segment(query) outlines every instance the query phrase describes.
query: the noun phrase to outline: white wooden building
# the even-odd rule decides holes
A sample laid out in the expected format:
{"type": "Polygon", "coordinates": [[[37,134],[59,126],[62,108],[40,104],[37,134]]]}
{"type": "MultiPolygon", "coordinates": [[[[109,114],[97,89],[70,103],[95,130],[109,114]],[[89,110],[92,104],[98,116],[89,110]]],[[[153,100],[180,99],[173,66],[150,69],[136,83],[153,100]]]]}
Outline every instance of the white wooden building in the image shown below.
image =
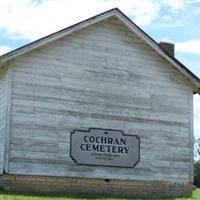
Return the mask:
{"type": "Polygon", "coordinates": [[[24,46],[0,57],[0,187],[7,190],[28,191],[85,192],[133,196],[191,196],[193,175],[193,94],[199,93],[200,80],[171,54],[152,39],[118,9],[112,9],[24,46]],[[121,130],[128,135],[136,135],[140,138],[139,161],[134,167],[124,167],[77,164],[70,156],[70,133],[76,130],[88,131],[91,127],[108,130],[121,130]]]}

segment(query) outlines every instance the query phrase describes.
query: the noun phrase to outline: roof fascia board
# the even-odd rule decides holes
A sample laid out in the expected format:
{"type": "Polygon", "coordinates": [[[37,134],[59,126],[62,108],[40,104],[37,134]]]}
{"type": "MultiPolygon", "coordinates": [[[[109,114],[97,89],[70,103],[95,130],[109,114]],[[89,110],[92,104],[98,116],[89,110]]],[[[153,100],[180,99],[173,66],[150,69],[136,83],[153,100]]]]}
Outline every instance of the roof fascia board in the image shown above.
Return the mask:
{"type": "Polygon", "coordinates": [[[37,40],[24,46],[10,52],[2,56],[0,56],[0,63],[3,63],[9,60],[13,59],[18,56],[28,52],[44,45],[50,42],[52,42],[58,39],[68,35],[74,32],[80,31],[79,30],[87,27],[101,21],[105,19],[107,19],[115,15],[115,9],[113,9],[111,10],[101,14],[85,20],[71,26],[65,29],[64,29],[52,34],[37,40]]]}
{"type": "Polygon", "coordinates": [[[130,29],[141,38],[150,46],[158,53],[164,58],[178,70],[183,74],[184,74],[187,79],[188,79],[198,88],[200,87],[200,83],[195,79],[179,65],[171,58],[160,48],[159,48],[157,43],[145,33],[135,24],[126,16],[122,13],[121,12],[117,12],[116,15],[117,15],[119,19],[121,19],[124,24],[130,28],[128,29],[130,29]]]}

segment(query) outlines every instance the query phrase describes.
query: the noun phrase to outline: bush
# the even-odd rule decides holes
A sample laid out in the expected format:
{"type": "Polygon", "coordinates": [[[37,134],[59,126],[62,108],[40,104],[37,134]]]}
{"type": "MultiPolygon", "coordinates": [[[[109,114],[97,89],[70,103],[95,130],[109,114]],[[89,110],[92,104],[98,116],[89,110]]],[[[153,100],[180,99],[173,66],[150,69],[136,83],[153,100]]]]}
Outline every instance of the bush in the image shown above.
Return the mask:
{"type": "Polygon", "coordinates": [[[200,187],[200,161],[196,161],[194,164],[194,184],[198,187],[200,187]]]}

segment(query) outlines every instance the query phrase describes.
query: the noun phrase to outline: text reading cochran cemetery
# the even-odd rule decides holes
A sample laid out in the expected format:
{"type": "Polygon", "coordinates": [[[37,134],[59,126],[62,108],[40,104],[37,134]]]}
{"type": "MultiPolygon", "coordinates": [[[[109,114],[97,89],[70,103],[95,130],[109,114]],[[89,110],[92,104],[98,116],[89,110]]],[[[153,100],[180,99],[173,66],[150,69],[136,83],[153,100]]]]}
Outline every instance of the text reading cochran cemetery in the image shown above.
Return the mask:
{"type": "Polygon", "coordinates": [[[126,146],[126,139],[124,138],[115,138],[103,136],[91,136],[86,135],[83,139],[84,139],[84,143],[81,144],[80,147],[81,150],[84,151],[99,152],[123,154],[128,154],[129,149],[130,148],[126,146]]]}

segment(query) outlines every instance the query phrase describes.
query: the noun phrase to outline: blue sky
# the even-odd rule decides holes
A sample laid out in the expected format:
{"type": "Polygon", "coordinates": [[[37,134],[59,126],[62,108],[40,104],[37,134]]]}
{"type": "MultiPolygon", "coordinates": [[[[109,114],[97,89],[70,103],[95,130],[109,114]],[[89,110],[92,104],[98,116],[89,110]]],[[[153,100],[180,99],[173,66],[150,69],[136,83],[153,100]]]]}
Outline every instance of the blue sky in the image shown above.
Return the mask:
{"type": "MultiPolygon", "coordinates": [[[[168,41],[175,44],[175,54],[178,59],[200,78],[200,0],[83,0],[1,0],[0,3],[0,54],[3,54],[16,48],[73,24],[92,16],[112,8],[117,7],[129,17],[157,42],[164,41],[168,41]]],[[[194,97],[194,133],[196,138],[200,138],[200,97],[196,94],[194,97]]]]}

